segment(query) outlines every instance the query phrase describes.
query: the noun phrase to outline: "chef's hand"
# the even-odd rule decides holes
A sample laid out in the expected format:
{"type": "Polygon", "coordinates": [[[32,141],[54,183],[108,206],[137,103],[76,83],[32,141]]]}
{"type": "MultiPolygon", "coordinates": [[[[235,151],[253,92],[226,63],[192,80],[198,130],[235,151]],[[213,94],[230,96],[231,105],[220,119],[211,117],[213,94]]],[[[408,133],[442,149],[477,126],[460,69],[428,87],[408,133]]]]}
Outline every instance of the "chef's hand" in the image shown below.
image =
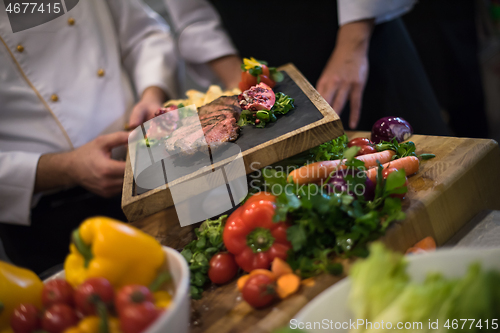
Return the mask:
{"type": "Polygon", "coordinates": [[[367,57],[369,42],[373,25],[373,20],[364,20],[355,22],[348,23],[340,27],[335,48],[317,83],[317,90],[333,108],[340,115],[348,99],[350,101],[350,114],[349,125],[351,129],[356,128],[360,117],[362,98],[368,75],[368,57],[367,57]]]}
{"type": "Polygon", "coordinates": [[[120,193],[122,189],[125,169],[125,161],[118,161],[111,158],[111,150],[116,147],[126,145],[128,141],[129,132],[118,132],[110,134],[103,135],[69,153],[73,156],[70,160],[70,175],[75,181],[78,184],[90,191],[104,197],[111,197],[120,193]]]}
{"type": "Polygon", "coordinates": [[[54,154],[45,154],[40,157],[37,168],[34,193],[64,187],[68,187],[79,185],[94,193],[104,197],[111,197],[120,193],[122,189],[124,176],[125,165],[125,161],[119,161],[111,159],[111,150],[115,147],[126,145],[128,141],[129,132],[118,132],[110,134],[104,135],[98,137],[92,141],[70,152],[54,154]]]}
{"type": "Polygon", "coordinates": [[[128,128],[132,129],[153,118],[156,112],[161,108],[167,97],[161,88],[156,87],[152,86],[145,89],[142,95],[141,99],[134,107],[130,116],[129,121],[128,128]]]}

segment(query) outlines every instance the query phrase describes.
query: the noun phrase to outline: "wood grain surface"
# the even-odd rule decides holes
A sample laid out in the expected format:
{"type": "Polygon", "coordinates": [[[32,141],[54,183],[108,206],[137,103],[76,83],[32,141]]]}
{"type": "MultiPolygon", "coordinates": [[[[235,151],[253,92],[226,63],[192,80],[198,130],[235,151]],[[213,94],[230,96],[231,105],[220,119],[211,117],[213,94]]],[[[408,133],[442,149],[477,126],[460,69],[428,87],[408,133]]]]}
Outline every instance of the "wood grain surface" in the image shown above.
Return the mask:
{"type": "MultiPolygon", "coordinates": [[[[322,119],[294,130],[254,147],[242,151],[242,156],[247,174],[253,171],[251,165],[255,162],[259,163],[259,169],[309,149],[343,134],[344,132],[340,119],[331,107],[292,64],[288,64],[279,68],[287,74],[306,96],[318,111],[323,115],[322,119]]],[[[167,208],[173,205],[173,200],[169,188],[169,184],[164,185],[141,194],[137,193],[132,170],[130,156],[127,155],[126,167],[122,198],[122,208],[129,221],[135,221],[167,208]]],[[[172,186],[201,175],[207,171],[199,171],[175,180],[170,185],[172,186]]],[[[226,160],[213,165],[214,168],[224,165],[226,160]]],[[[279,126],[279,120],[274,125],[279,126]]]]}
{"type": "MultiPolygon", "coordinates": [[[[409,139],[415,142],[418,154],[425,153],[435,153],[437,158],[422,162],[418,173],[409,178],[409,192],[403,206],[407,216],[405,220],[392,224],[382,239],[389,247],[399,251],[404,251],[419,240],[427,236],[433,236],[439,245],[443,244],[479,212],[486,209],[500,210],[500,151],[497,143],[493,140],[426,136],[416,135],[409,139]]],[[[254,310],[242,300],[234,282],[220,287],[213,286],[204,292],[202,300],[192,301],[192,315],[191,333],[205,332],[214,333],[239,332],[271,332],[275,329],[287,325],[292,317],[313,298],[342,278],[328,275],[323,275],[316,278],[314,286],[302,287],[299,293],[266,309],[254,310]]],[[[192,229],[179,228],[174,210],[161,212],[141,221],[132,223],[155,237],[165,245],[177,248],[182,247],[192,236],[192,229]]],[[[350,138],[369,135],[364,132],[347,132],[350,138]]]]}

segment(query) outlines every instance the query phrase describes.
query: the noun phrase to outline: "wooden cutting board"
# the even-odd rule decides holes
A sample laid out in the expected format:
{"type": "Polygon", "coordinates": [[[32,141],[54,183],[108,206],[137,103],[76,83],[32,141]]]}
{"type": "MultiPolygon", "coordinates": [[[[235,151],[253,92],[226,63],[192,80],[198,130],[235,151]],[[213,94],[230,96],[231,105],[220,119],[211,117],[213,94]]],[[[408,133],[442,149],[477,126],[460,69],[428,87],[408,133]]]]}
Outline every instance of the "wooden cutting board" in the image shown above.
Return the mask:
{"type": "MultiPolygon", "coordinates": [[[[275,92],[282,92],[295,99],[295,108],[283,116],[279,116],[277,121],[269,124],[263,129],[248,125],[242,128],[239,137],[235,142],[241,149],[242,156],[247,174],[251,172],[292,156],[342,135],[344,131],[340,119],[330,106],[291,63],[278,69],[284,73],[285,79],[274,87],[275,92]]],[[[204,176],[207,172],[201,171],[167,182],[166,177],[163,185],[151,190],[141,189],[135,184],[130,155],[136,154],[135,148],[129,145],[122,198],[122,208],[129,221],[134,221],[174,205],[169,186],[174,186],[199,176],[204,176]]],[[[217,169],[220,163],[214,163],[212,169],[217,169]]]]}
{"type": "MultiPolygon", "coordinates": [[[[410,139],[416,143],[417,153],[436,153],[436,158],[423,162],[418,173],[409,178],[409,192],[403,206],[407,216],[405,220],[392,224],[382,239],[386,245],[395,250],[404,251],[422,238],[431,236],[436,239],[438,246],[442,245],[479,212],[486,209],[500,210],[500,149],[494,140],[428,136],[416,135],[410,139]]],[[[255,311],[242,300],[234,282],[220,287],[211,287],[205,291],[202,300],[192,301],[193,317],[191,332],[195,333],[262,332],[271,332],[275,329],[287,325],[294,315],[313,298],[333,284],[341,278],[323,274],[316,278],[314,286],[302,287],[300,292],[272,307],[255,311]]],[[[181,248],[193,237],[192,226],[180,228],[174,209],[168,209],[133,224],[156,237],[162,244],[176,248],[181,248]]],[[[349,132],[349,138],[369,135],[365,132],[349,132]]],[[[350,262],[345,262],[345,266],[349,267],[350,262]]]]}

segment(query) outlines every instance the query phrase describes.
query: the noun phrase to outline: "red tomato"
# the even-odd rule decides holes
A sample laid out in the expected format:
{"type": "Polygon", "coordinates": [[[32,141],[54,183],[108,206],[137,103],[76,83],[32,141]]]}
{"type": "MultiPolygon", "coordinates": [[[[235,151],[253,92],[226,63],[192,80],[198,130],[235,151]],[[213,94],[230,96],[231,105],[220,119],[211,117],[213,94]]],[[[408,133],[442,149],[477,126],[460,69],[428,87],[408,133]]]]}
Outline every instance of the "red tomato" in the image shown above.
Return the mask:
{"type": "Polygon", "coordinates": [[[357,146],[361,147],[374,144],[367,138],[360,137],[350,140],[348,143],[348,147],[357,146]]]}
{"type": "Polygon", "coordinates": [[[74,290],[72,286],[64,279],[55,279],[47,282],[44,286],[42,292],[42,302],[43,306],[47,308],[54,304],[66,304],[72,306],[74,302],[73,298],[74,290]]]}
{"type": "Polygon", "coordinates": [[[253,86],[257,85],[257,78],[249,73],[250,72],[246,71],[241,73],[241,80],[242,86],[241,84],[240,90],[244,91],[249,89],[253,86]]]}
{"type": "Polygon", "coordinates": [[[84,314],[87,315],[96,314],[94,302],[96,297],[98,298],[107,305],[112,304],[114,297],[114,292],[113,288],[107,279],[95,277],[96,278],[89,278],[76,289],[74,295],[74,300],[76,308],[84,314]]]}
{"type": "Polygon", "coordinates": [[[210,261],[210,267],[208,271],[208,275],[210,279],[213,283],[220,284],[224,284],[228,282],[236,276],[238,269],[236,262],[233,255],[229,253],[221,253],[214,255],[210,261]]]}
{"type": "Polygon", "coordinates": [[[392,172],[399,171],[396,168],[390,167],[385,169],[384,169],[382,173],[383,178],[386,179],[390,173],[391,174],[392,172]]]}
{"type": "Polygon", "coordinates": [[[134,305],[130,305],[123,308],[119,316],[121,329],[122,329],[123,333],[138,333],[142,332],[158,317],[162,310],[156,308],[153,303],[149,302],[144,302],[134,305]]]}
{"type": "Polygon", "coordinates": [[[260,75],[263,75],[269,78],[270,77],[270,73],[269,69],[267,65],[262,64],[261,66],[262,70],[262,74],[260,75]]]}
{"type": "MultiPolygon", "coordinates": [[[[397,171],[399,171],[395,168],[390,167],[383,170],[382,175],[385,180],[388,176],[390,174],[393,172],[397,171]]],[[[405,198],[406,194],[407,193],[403,193],[399,194],[393,194],[389,196],[395,198],[399,198],[402,200],[405,198]]],[[[407,187],[408,185],[408,181],[407,177],[404,178],[406,178],[404,186],[407,187]]]]}
{"type": "Polygon", "coordinates": [[[10,323],[11,327],[15,333],[30,333],[40,328],[40,324],[39,311],[34,305],[30,304],[19,304],[14,310],[12,314],[10,319],[10,323]]]}
{"type": "Polygon", "coordinates": [[[261,274],[257,274],[249,277],[243,288],[242,292],[242,296],[244,300],[254,308],[259,308],[264,307],[270,304],[275,298],[275,287],[274,282],[269,276],[261,274]]]}
{"type": "Polygon", "coordinates": [[[360,150],[359,151],[356,156],[359,156],[369,154],[375,153],[377,152],[376,148],[372,147],[373,146],[365,145],[367,146],[362,146],[360,150]]]}
{"type": "Polygon", "coordinates": [[[153,296],[151,292],[147,287],[139,285],[129,285],[120,289],[117,294],[115,298],[115,306],[119,314],[126,306],[132,305],[136,305],[143,302],[153,302],[154,300],[153,296]]]}
{"type": "Polygon", "coordinates": [[[242,81],[240,83],[239,81],[238,88],[242,91],[248,90],[247,89],[246,84],[242,81]]]}
{"type": "Polygon", "coordinates": [[[63,333],[66,329],[76,325],[78,322],[78,318],[74,310],[69,306],[65,304],[55,304],[48,308],[45,312],[42,318],[41,325],[42,329],[50,333],[63,333]]]}
{"type": "Polygon", "coordinates": [[[267,85],[271,88],[275,88],[274,87],[276,84],[276,82],[268,77],[268,76],[263,75],[259,75],[260,81],[261,82],[265,83],[267,85]]]}

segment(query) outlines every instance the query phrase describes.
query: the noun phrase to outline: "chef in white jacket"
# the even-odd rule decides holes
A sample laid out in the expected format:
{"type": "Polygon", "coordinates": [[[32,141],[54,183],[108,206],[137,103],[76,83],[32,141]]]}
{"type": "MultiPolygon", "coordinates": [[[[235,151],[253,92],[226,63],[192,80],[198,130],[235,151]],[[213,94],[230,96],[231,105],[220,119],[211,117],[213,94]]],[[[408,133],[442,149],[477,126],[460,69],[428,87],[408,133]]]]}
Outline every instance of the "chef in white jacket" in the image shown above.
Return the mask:
{"type": "MultiPolygon", "coordinates": [[[[70,213],[72,218],[82,215],[82,210],[93,209],[99,204],[89,204],[57,218],[49,218],[51,210],[59,205],[58,200],[46,204],[36,221],[31,220],[31,209],[48,197],[42,195],[77,186],[103,197],[113,197],[121,192],[125,162],[111,158],[111,149],[127,144],[128,133],[122,130],[128,122],[133,128],[151,117],[168,97],[177,97],[177,65],[179,56],[169,29],[162,19],[139,0],[80,0],[75,7],[51,21],[29,29],[13,33],[4,3],[0,3],[0,235],[12,260],[22,265],[31,266],[39,272],[50,265],[40,253],[46,251],[54,257],[54,264],[61,261],[61,248],[52,245],[60,241],[67,250],[70,229],[76,227],[66,220],[70,213]]],[[[231,45],[203,59],[217,72],[225,62],[237,60],[231,45]]],[[[221,79],[228,85],[237,85],[237,78],[221,75],[221,79]]],[[[65,200],[69,195],[63,194],[61,200],[65,200]]],[[[115,200],[117,211],[120,201],[115,200]]]]}

